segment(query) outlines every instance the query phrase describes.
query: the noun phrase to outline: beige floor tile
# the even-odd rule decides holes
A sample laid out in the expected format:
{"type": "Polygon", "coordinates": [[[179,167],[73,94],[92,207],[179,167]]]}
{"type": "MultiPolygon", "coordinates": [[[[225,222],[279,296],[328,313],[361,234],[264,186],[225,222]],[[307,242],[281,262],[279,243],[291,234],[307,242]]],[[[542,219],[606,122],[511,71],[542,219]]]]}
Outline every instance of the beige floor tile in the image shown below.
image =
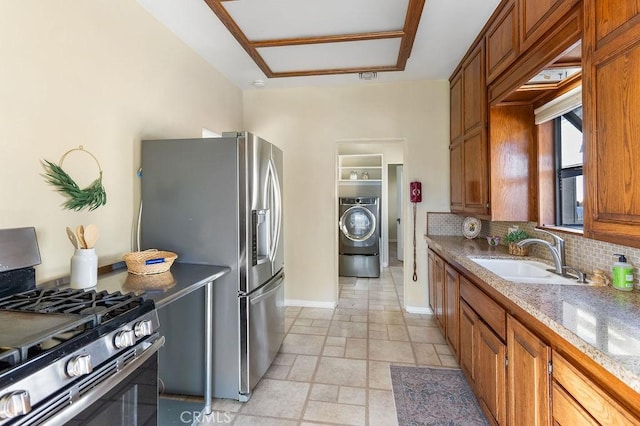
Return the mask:
{"type": "Polygon", "coordinates": [[[290,333],[302,334],[319,335],[323,336],[327,334],[328,328],[324,327],[302,326],[296,325],[294,324],[290,329],[290,333]]]}
{"type": "Polygon", "coordinates": [[[331,320],[313,320],[312,326],[315,327],[321,327],[328,328],[330,325],[331,320]]]}
{"type": "Polygon", "coordinates": [[[351,338],[347,338],[345,354],[343,355],[347,358],[366,359],[367,357],[367,339],[351,338]]]}
{"type": "Polygon", "coordinates": [[[212,409],[217,411],[226,412],[234,412],[232,413],[238,412],[244,403],[235,400],[225,399],[214,399],[212,405],[212,409]]]}
{"type": "Polygon", "coordinates": [[[338,403],[343,404],[362,405],[366,405],[367,396],[367,392],[366,388],[358,388],[354,387],[340,386],[339,390],[338,399],[338,403]]]}
{"type": "Polygon", "coordinates": [[[329,336],[326,340],[325,345],[326,346],[343,346],[343,348],[346,344],[346,337],[329,336]]]}
{"type": "Polygon", "coordinates": [[[337,423],[343,425],[364,426],[366,423],[365,407],[351,405],[347,405],[317,401],[309,401],[305,410],[303,420],[318,421],[332,423],[337,423]]]}
{"type": "Polygon", "coordinates": [[[360,387],[365,387],[367,382],[367,361],[353,359],[341,358],[321,357],[314,380],[315,383],[333,384],[340,385],[360,387]]]}
{"type": "Polygon", "coordinates": [[[385,330],[381,331],[373,330],[369,330],[369,331],[368,335],[369,339],[388,340],[389,338],[388,332],[387,331],[385,326],[385,330]]]}
{"type": "Polygon", "coordinates": [[[284,339],[280,352],[282,353],[314,355],[318,355],[321,353],[324,342],[324,336],[320,336],[300,334],[287,334],[284,339]]]}
{"type": "Polygon", "coordinates": [[[378,312],[371,312],[370,310],[369,317],[369,321],[373,323],[395,324],[404,325],[404,318],[401,312],[390,312],[386,311],[378,312]]]}
{"type": "Polygon", "coordinates": [[[434,345],[430,344],[417,343],[413,343],[413,346],[416,357],[417,365],[423,365],[440,366],[441,364],[440,359],[437,354],[434,345]]]}
{"type": "Polygon", "coordinates": [[[338,357],[344,357],[345,355],[345,347],[343,346],[329,346],[325,345],[323,349],[322,354],[323,356],[338,357]]]}
{"type": "Polygon", "coordinates": [[[427,327],[413,326],[407,326],[409,334],[411,341],[416,342],[422,343],[447,344],[442,334],[438,328],[427,327]]]}
{"type": "Polygon", "coordinates": [[[366,323],[368,320],[368,316],[366,315],[351,315],[350,320],[350,321],[355,322],[362,322],[366,323]]]}
{"type": "Polygon", "coordinates": [[[328,334],[330,336],[348,337],[367,338],[367,324],[365,323],[348,322],[336,321],[332,321],[328,334]]]}
{"type": "Polygon", "coordinates": [[[409,337],[407,329],[404,325],[387,325],[389,340],[408,341],[409,337]]]}
{"type": "Polygon", "coordinates": [[[241,408],[240,413],[243,414],[294,419],[301,418],[304,406],[310,386],[309,383],[294,382],[268,379],[263,378],[255,388],[250,400],[241,408]]]}
{"type": "Polygon", "coordinates": [[[390,362],[374,361],[370,360],[368,366],[369,376],[369,380],[368,387],[371,388],[378,389],[391,390],[392,386],[390,372],[390,362]]]}
{"type": "Polygon", "coordinates": [[[285,326],[285,333],[289,332],[289,330],[293,324],[295,319],[293,318],[291,318],[285,317],[285,322],[284,320],[285,326]]]}
{"type": "Polygon", "coordinates": [[[293,365],[294,362],[297,356],[293,354],[279,353],[275,358],[272,364],[273,365],[278,365],[289,366],[293,365]]]}
{"type": "Polygon", "coordinates": [[[298,318],[316,319],[320,319],[331,320],[333,313],[333,309],[317,308],[310,308],[306,307],[302,309],[298,315],[298,318]]]}
{"type": "Polygon", "coordinates": [[[443,355],[453,355],[449,346],[445,344],[435,344],[434,346],[437,353],[443,355]]]}
{"type": "Polygon", "coordinates": [[[371,331],[377,331],[386,332],[387,330],[387,324],[381,323],[372,323],[368,325],[368,329],[371,331]]]}
{"type": "Polygon", "coordinates": [[[454,356],[450,355],[439,355],[439,356],[442,366],[449,367],[459,367],[459,365],[454,356]]]}
{"type": "Polygon", "coordinates": [[[287,377],[288,380],[297,381],[305,381],[310,382],[314,374],[318,358],[317,356],[303,355],[298,355],[287,377]]]}
{"type": "Polygon", "coordinates": [[[351,316],[347,314],[341,314],[335,313],[332,319],[335,321],[350,321],[350,318],[351,316]]]}
{"type": "Polygon", "coordinates": [[[375,340],[369,342],[369,359],[373,360],[395,362],[412,363],[416,362],[413,352],[413,349],[410,342],[375,340]]]}
{"type": "MultiPolygon", "coordinates": [[[[235,420],[233,424],[237,426],[297,426],[297,421],[292,420],[278,419],[254,416],[238,415],[235,420]]],[[[224,422],[219,422],[220,424],[224,424],[224,422]]]]}
{"type": "Polygon", "coordinates": [[[369,392],[369,402],[368,406],[369,414],[369,426],[396,426],[398,425],[395,407],[395,402],[392,391],[371,389],[369,392]]]}
{"type": "Polygon", "coordinates": [[[264,377],[275,379],[280,379],[282,380],[287,378],[292,367],[290,366],[278,365],[272,364],[266,372],[265,371],[264,377]]]}
{"type": "Polygon", "coordinates": [[[296,326],[310,326],[312,325],[314,320],[309,318],[298,318],[294,321],[293,325],[296,326]]]}
{"type": "Polygon", "coordinates": [[[333,385],[320,384],[314,383],[316,384],[312,384],[309,399],[312,400],[327,402],[337,402],[338,400],[339,386],[333,385]]]}

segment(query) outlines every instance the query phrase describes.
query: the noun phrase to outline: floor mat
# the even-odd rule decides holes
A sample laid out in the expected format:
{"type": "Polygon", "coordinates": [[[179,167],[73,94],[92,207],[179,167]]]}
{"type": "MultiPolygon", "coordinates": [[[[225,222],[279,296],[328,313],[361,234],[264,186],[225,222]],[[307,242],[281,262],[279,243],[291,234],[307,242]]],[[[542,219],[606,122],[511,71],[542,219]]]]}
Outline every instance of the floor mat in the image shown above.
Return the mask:
{"type": "Polygon", "coordinates": [[[397,366],[391,365],[390,370],[399,426],[441,425],[454,426],[489,425],[481,410],[473,393],[460,369],[397,366]]]}

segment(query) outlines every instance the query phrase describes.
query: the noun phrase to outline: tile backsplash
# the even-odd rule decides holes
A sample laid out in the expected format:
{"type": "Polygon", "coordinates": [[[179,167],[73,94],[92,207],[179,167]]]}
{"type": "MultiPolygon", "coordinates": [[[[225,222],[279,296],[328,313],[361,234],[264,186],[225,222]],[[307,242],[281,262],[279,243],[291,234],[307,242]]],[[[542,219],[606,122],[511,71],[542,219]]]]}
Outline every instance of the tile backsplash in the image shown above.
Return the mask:
{"type": "MultiPolygon", "coordinates": [[[[611,267],[617,260],[615,253],[625,254],[629,263],[634,264],[634,278],[636,289],[639,285],[640,271],[640,249],[584,238],[583,236],[559,232],[556,234],[565,240],[566,260],[567,265],[574,267],[586,273],[589,279],[593,274],[593,269],[602,269],[611,279],[611,267]]],[[[427,234],[432,235],[457,235],[462,236],[462,223],[465,217],[449,213],[427,212],[427,234]]],[[[543,233],[535,231],[536,223],[532,222],[495,222],[483,220],[480,236],[483,238],[488,235],[497,235],[503,238],[508,233],[508,228],[516,225],[520,228],[526,230],[532,237],[544,239],[551,242],[550,238],[543,233]]],[[[537,257],[551,260],[551,256],[547,249],[539,245],[531,245],[530,254],[537,257]]]]}

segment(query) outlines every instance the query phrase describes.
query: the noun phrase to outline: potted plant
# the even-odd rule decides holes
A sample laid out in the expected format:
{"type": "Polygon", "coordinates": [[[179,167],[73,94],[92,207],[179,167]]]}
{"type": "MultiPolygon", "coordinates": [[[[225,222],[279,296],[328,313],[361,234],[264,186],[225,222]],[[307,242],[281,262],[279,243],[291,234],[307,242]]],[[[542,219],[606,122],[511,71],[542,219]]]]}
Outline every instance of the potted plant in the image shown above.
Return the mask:
{"type": "Polygon", "coordinates": [[[524,230],[520,229],[516,229],[508,232],[503,241],[508,245],[509,249],[509,253],[513,255],[524,256],[528,255],[528,247],[521,247],[517,246],[517,243],[522,240],[526,239],[530,237],[528,233],[524,230]]]}

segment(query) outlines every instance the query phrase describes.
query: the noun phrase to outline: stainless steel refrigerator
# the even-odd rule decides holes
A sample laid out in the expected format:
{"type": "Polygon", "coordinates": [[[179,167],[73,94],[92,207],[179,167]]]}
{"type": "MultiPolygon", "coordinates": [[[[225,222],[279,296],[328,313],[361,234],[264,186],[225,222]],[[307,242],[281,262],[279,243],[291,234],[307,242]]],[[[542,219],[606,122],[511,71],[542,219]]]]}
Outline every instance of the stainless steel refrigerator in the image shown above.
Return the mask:
{"type": "MultiPolygon", "coordinates": [[[[283,158],[281,149],[248,132],[232,132],[217,138],[142,141],[142,190],[141,249],[155,248],[177,252],[177,262],[231,266],[231,272],[213,284],[214,397],[248,401],[252,390],[268,368],[279,350],[284,336],[284,262],[282,228],[282,174],[283,158]]],[[[181,303],[172,304],[161,310],[161,327],[168,343],[160,355],[160,376],[168,393],[202,395],[204,321],[197,321],[203,311],[202,293],[187,299],[181,303]],[[202,324],[202,328],[194,328],[193,323],[202,324]]]]}

